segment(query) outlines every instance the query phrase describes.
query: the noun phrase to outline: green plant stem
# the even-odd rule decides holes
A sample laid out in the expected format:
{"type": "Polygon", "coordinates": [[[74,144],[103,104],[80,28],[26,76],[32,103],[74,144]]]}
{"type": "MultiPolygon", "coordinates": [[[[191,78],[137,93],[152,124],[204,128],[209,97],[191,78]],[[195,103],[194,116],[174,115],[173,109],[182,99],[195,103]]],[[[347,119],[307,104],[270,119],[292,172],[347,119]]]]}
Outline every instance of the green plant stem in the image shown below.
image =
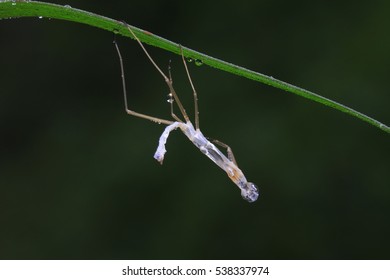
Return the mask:
{"type": "MultiPolygon", "coordinates": [[[[124,25],[123,22],[115,20],[102,16],[70,7],[35,1],[0,1],[0,19],[27,17],[43,17],[71,21],[89,25],[128,37],[133,37],[124,25]]],[[[201,60],[204,64],[227,72],[263,83],[295,94],[333,108],[353,116],[373,125],[390,134],[390,128],[384,124],[368,116],[346,106],[309,91],[260,73],[255,72],[233,64],[220,60],[188,48],[183,46],[183,52],[186,57],[201,60]]],[[[158,47],[180,55],[180,49],[179,44],[170,41],[153,34],[147,31],[131,26],[132,30],[141,41],[147,44],[158,47]]]]}

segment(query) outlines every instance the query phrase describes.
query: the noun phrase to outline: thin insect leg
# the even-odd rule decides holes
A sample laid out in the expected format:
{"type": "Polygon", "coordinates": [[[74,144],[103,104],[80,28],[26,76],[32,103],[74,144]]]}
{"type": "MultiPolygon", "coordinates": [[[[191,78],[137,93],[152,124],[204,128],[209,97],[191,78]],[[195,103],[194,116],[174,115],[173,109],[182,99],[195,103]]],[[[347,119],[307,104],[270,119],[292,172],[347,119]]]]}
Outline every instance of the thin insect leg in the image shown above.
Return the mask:
{"type": "Polygon", "coordinates": [[[194,104],[195,120],[195,127],[198,131],[199,127],[199,117],[198,100],[197,93],[193,84],[188,68],[183,54],[183,50],[180,44],[180,49],[182,58],[189,81],[193,91],[194,104]]]}
{"type": "Polygon", "coordinates": [[[188,116],[182,104],[173,87],[173,83],[164,73],[155,62],[149,54],[141,42],[127,23],[124,23],[132,35],[136,40],[148,58],[154,66],[163,77],[170,90],[170,92],[173,96],[186,122],[190,121],[188,116]]]}
{"type": "Polygon", "coordinates": [[[218,140],[212,139],[210,141],[226,149],[227,151],[228,159],[231,161],[237,166],[237,162],[236,161],[233,153],[231,147],[226,144],[218,140]]]}
{"type": "Polygon", "coordinates": [[[158,123],[162,123],[167,124],[169,125],[173,123],[173,121],[163,119],[150,116],[133,111],[128,108],[127,97],[126,85],[125,78],[124,70],[123,61],[118,45],[115,40],[114,43],[118,54],[120,65],[121,71],[122,83],[124,98],[125,109],[127,113],[127,114],[146,119],[158,123]]]}
{"type": "MultiPolygon", "coordinates": [[[[170,91],[169,95],[169,99],[168,101],[170,104],[171,115],[176,121],[181,122],[182,122],[178,116],[174,113],[173,104],[174,106],[174,100],[173,95],[170,91]]],[[[171,72],[171,60],[169,60],[168,71],[169,75],[169,79],[171,83],[172,85],[173,83],[171,72]]]]}

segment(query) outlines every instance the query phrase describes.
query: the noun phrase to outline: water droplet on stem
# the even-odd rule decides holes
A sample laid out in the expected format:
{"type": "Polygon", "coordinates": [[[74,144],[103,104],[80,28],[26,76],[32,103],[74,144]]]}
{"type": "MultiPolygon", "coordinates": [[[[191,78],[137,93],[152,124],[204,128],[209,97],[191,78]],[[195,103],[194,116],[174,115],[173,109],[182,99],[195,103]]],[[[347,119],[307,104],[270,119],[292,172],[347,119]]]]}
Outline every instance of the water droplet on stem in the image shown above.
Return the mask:
{"type": "Polygon", "coordinates": [[[169,93],[167,96],[167,102],[172,104],[174,101],[172,93],[169,93]]]}

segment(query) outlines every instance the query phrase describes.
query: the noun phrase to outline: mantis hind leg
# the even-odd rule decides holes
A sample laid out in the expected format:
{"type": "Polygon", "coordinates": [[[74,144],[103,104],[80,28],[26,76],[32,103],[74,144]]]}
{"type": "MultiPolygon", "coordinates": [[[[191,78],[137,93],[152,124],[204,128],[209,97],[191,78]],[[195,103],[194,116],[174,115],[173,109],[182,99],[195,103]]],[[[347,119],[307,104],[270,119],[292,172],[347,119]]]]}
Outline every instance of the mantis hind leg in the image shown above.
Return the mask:
{"type": "Polygon", "coordinates": [[[133,116],[149,120],[158,123],[171,124],[174,122],[172,121],[163,119],[155,117],[154,117],[140,113],[134,111],[129,109],[127,99],[126,81],[125,80],[124,66],[122,56],[117,43],[118,42],[114,41],[115,47],[116,48],[119,59],[121,72],[122,83],[124,100],[125,108],[126,113],[133,116]]]}

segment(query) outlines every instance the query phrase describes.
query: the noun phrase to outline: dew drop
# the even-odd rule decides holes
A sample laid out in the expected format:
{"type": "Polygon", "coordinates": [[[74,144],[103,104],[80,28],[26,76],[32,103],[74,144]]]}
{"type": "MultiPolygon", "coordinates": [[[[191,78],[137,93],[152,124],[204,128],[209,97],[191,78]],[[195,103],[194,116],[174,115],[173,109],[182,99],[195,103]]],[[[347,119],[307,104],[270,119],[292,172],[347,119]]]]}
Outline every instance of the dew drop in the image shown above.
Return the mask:
{"type": "Polygon", "coordinates": [[[167,102],[172,104],[174,101],[172,93],[169,93],[167,96],[167,102]]]}
{"type": "Polygon", "coordinates": [[[195,65],[198,66],[202,66],[203,65],[203,61],[199,59],[195,59],[195,65]]]}
{"type": "Polygon", "coordinates": [[[16,0],[12,0],[12,6],[15,6],[16,4],[16,0]]]}
{"type": "Polygon", "coordinates": [[[64,5],[65,8],[71,8],[71,6],[69,5],[64,5]]]}
{"type": "Polygon", "coordinates": [[[119,30],[117,29],[113,29],[113,33],[115,34],[119,34],[119,30]]]}
{"type": "Polygon", "coordinates": [[[44,17],[42,16],[37,17],[40,19],[41,19],[44,17]]]}
{"type": "Polygon", "coordinates": [[[193,58],[189,57],[185,60],[187,60],[187,62],[192,63],[193,62],[193,58]]]}

